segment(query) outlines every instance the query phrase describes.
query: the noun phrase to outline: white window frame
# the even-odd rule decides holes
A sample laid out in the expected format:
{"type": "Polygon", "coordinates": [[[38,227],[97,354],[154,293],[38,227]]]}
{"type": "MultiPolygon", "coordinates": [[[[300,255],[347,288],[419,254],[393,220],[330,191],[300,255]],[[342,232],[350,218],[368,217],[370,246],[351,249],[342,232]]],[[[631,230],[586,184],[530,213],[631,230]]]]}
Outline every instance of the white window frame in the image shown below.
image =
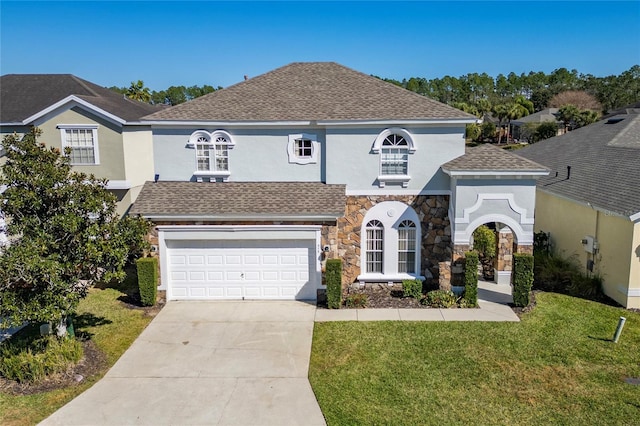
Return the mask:
{"type": "Polygon", "coordinates": [[[416,264],[415,260],[417,241],[416,237],[417,231],[417,224],[408,219],[402,221],[398,227],[398,272],[403,273],[415,274],[416,270],[415,271],[416,264]],[[409,259],[413,255],[413,262],[409,259]]]}
{"type": "MultiPolygon", "coordinates": [[[[384,188],[387,183],[400,183],[404,189],[406,188],[411,178],[409,174],[409,165],[410,155],[416,152],[416,147],[412,135],[405,129],[395,127],[384,129],[376,138],[372,148],[372,152],[379,155],[380,159],[379,173],[377,179],[380,188],[384,188]],[[407,160],[406,161],[406,173],[400,174],[383,174],[383,165],[385,157],[385,151],[384,142],[394,134],[403,138],[407,144],[406,149],[407,160]]],[[[403,148],[395,148],[398,149],[405,149],[403,148]]]]}
{"type": "Polygon", "coordinates": [[[70,165],[81,166],[89,166],[100,165],[99,147],[98,136],[98,124],[58,124],[57,127],[60,131],[61,137],[61,143],[63,154],[66,147],[73,149],[74,148],[67,143],[67,130],[91,130],[92,134],[93,143],[94,159],[94,163],[77,163],[71,162],[70,165]]]}
{"type": "Polygon", "coordinates": [[[230,169],[230,163],[229,150],[233,149],[235,144],[230,134],[223,130],[217,130],[211,133],[205,130],[197,130],[191,134],[188,142],[187,147],[191,148],[195,148],[195,167],[194,176],[201,182],[203,177],[216,178],[221,178],[226,182],[231,174],[230,169]],[[199,155],[200,146],[208,145],[207,151],[207,155],[209,162],[209,170],[199,170],[199,166],[198,159],[206,157],[199,155]],[[226,158],[226,168],[221,170],[218,166],[218,161],[220,158],[226,158]],[[221,157],[218,152],[224,147],[225,156],[221,157]],[[218,142],[220,139],[224,139],[224,143],[218,142]],[[207,140],[204,143],[203,139],[207,140]]]}
{"type": "Polygon", "coordinates": [[[297,134],[292,134],[288,135],[288,142],[287,146],[288,162],[291,164],[312,164],[317,163],[320,149],[317,139],[317,135],[306,133],[299,133],[297,134]],[[298,151],[296,148],[296,140],[309,140],[311,143],[311,156],[302,156],[298,155],[298,151]]]}
{"type": "Polygon", "coordinates": [[[365,230],[367,237],[367,248],[365,252],[365,269],[367,273],[384,273],[384,225],[379,221],[374,219],[366,223],[365,230]],[[379,260],[375,259],[369,259],[371,253],[379,253],[379,260]]]}
{"type": "Polygon", "coordinates": [[[360,250],[361,254],[361,274],[356,279],[362,283],[367,282],[397,282],[407,279],[424,279],[424,276],[420,275],[421,267],[421,223],[415,210],[407,204],[397,201],[384,201],[372,207],[366,214],[363,220],[362,225],[360,250]],[[404,272],[399,269],[400,251],[400,226],[408,220],[415,225],[415,240],[413,249],[414,257],[414,263],[413,272],[404,272]],[[370,223],[376,221],[381,223],[383,231],[383,237],[382,272],[371,272],[368,267],[369,237],[367,230],[370,223]]]}

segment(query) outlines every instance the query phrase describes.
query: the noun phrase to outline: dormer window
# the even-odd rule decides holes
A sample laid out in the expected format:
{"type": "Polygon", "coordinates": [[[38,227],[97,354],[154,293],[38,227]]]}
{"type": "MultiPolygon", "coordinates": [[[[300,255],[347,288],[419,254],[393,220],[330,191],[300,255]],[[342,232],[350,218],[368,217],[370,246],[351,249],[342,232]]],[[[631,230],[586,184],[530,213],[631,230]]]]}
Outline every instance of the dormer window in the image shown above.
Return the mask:
{"type": "Polygon", "coordinates": [[[229,164],[229,151],[234,145],[230,136],[227,132],[219,130],[212,133],[202,130],[193,133],[190,137],[188,146],[195,148],[196,160],[196,170],[194,174],[200,182],[203,176],[207,176],[211,179],[221,178],[226,181],[230,175],[229,164]]]}
{"type": "Polygon", "coordinates": [[[374,143],[372,152],[380,155],[380,171],[377,179],[380,187],[384,187],[388,183],[399,183],[403,187],[407,187],[410,180],[409,169],[409,160],[410,156],[416,149],[411,136],[406,130],[398,128],[385,129],[385,130],[379,134],[374,143]]]}
{"type": "Polygon", "coordinates": [[[319,145],[316,135],[303,133],[304,134],[295,134],[289,135],[288,145],[287,146],[288,162],[291,164],[308,164],[317,163],[317,159],[319,150],[319,145]]]}

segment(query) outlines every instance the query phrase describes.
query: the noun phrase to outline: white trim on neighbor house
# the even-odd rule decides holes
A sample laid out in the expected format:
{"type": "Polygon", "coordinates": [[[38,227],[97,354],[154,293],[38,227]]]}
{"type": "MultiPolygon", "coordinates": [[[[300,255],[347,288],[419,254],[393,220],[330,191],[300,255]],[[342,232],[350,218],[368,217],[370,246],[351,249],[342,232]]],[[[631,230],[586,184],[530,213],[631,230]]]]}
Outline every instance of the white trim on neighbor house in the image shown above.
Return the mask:
{"type": "MultiPolygon", "coordinates": [[[[310,279],[313,279],[316,289],[323,288],[321,280],[321,225],[186,225],[162,225],[157,227],[161,273],[159,290],[168,290],[168,282],[169,274],[167,262],[167,240],[249,240],[271,240],[275,239],[286,240],[314,240],[315,245],[316,259],[314,263],[315,270],[310,272],[310,279]]],[[[172,295],[168,294],[167,301],[172,295]]]]}
{"type": "Polygon", "coordinates": [[[97,107],[86,101],[73,95],[70,95],[65,98],[34,114],[32,116],[28,117],[19,124],[23,125],[27,125],[36,120],[44,116],[69,103],[75,103],[82,108],[87,109],[102,116],[106,119],[116,124],[122,125],[127,124],[125,120],[102,109],[97,107]]]}
{"type": "Polygon", "coordinates": [[[617,290],[624,295],[628,297],[640,297],[640,288],[628,288],[622,285],[618,285],[617,290]]]}
{"type": "Polygon", "coordinates": [[[635,223],[640,222],[640,212],[639,212],[629,216],[629,218],[630,220],[635,223]]]}
{"type": "Polygon", "coordinates": [[[127,190],[131,188],[132,188],[132,183],[127,180],[109,180],[106,185],[106,189],[111,190],[127,190]]]}
{"type": "Polygon", "coordinates": [[[64,152],[64,148],[68,147],[73,150],[73,146],[68,145],[67,140],[67,130],[92,130],[92,136],[94,159],[93,163],[76,163],[72,162],[69,164],[74,165],[83,166],[100,165],[99,147],[98,134],[98,124],[58,124],[56,127],[60,130],[61,138],[61,145],[64,152]]]}
{"type": "Polygon", "coordinates": [[[289,134],[288,137],[287,152],[289,164],[299,164],[303,165],[308,164],[313,164],[317,163],[320,149],[320,145],[317,139],[317,135],[308,133],[299,133],[297,134],[289,134]],[[305,140],[310,141],[310,156],[300,156],[297,151],[296,142],[299,140],[305,140]]]}
{"type": "Polygon", "coordinates": [[[512,210],[521,216],[520,223],[534,225],[534,216],[527,217],[528,210],[520,206],[519,207],[515,201],[515,197],[513,193],[479,193],[476,202],[473,206],[463,209],[463,218],[455,218],[455,224],[468,224],[470,220],[470,215],[479,209],[482,205],[483,201],[490,200],[506,200],[512,210]]]}

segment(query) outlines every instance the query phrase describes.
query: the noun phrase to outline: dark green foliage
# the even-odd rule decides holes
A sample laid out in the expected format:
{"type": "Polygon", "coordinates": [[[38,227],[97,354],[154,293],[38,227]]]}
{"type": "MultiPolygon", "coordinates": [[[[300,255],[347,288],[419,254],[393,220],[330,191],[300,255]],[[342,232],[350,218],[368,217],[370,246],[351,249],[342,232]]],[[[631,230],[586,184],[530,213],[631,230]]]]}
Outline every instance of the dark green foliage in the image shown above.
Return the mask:
{"type": "Polygon", "coordinates": [[[444,290],[435,290],[427,293],[425,297],[422,302],[424,304],[434,308],[449,308],[457,305],[459,298],[453,292],[444,290]]]}
{"type": "Polygon", "coordinates": [[[422,281],[418,279],[413,280],[402,280],[403,294],[404,297],[412,297],[418,300],[422,299],[422,281]]]}
{"type": "Polygon", "coordinates": [[[548,139],[557,135],[558,133],[558,127],[557,123],[553,122],[544,122],[539,124],[536,129],[534,133],[533,138],[530,142],[534,143],[543,140],[548,139]]]}
{"type": "Polygon", "coordinates": [[[478,273],[479,257],[476,251],[465,252],[464,286],[465,285],[464,299],[469,307],[473,307],[477,305],[478,289],[478,273]]]}
{"type": "Polygon", "coordinates": [[[45,336],[34,339],[30,336],[20,339],[11,338],[0,346],[0,376],[22,383],[27,382],[37,382],[43,379],[48,375],[66,371],[70,364],[76,363],[81,359],[83,354],[82,345],[74,339],[68,338],[58,339],[53,336],[45,336]]]}
{"type": "Polygon", "coordinates": [[[545,291],[561,293],[596,301],[603,301],[605,298],[602,288],[602,278],[598,275],[590,276],[583,272],[581,266],[578,262],[575,257],[564,257],[551,251],[547,250],[536,244],[536,238],[539,234],[534,234],[534,288],[545,291]]]}
{"type": "Polygon", "coordinates": [[[140,299],[143,306],[152,306],[156,304],[158,273],[158,262],[157,258],[141,258],[136,261],[140,299]]]}
{"type": "Polygon", "coordinates": [[[341,259],[328,259],[326,263],[326,270],[325,275],[327,290],[327,301],[329,309],[340,309],[342,302],[342,263],[341,259]]]}
{"type": "Polygon", "coordinates": [[[513,253],[513,272],[512,276],[513,292],[513,298],[515,306],[526,307],[529,303],[529,297],[534,278],[534,258],[532,255],[524,253],[513,253]]]}
{"type": "Polygon", "coordinates": [[[147,229],[136,218],[121,222],[117,213],[115,196],[105,188],[108,182],[83,173],[72,172],[69,157],[55,148],[48,148],[37,140],[41,133],[39,129],[33,128],[21,138],[14,134],[6,136],[2,142],[7,161],[0,169],[0,185],[6,185],[6,189],[0,196],[1,209],[10,219],[7,229],[12,244],[4,249],[0,262],[0,317],[17,325],[25,321],[58,323],[74,312],[79,301],[86,296],[90,286],[99,281],[122,280],[130,248],[143,246],[135,240],[147,229]],[[122,232],[129,225],[134,225],[134,229],[122,232]]]}
{"type": "Polygon", "coordinates": [[[361,293],[356,293],[348,295],[345,301],[345,306],[348,308],[366,308],[368,304],[368,295],[361,293]]]}

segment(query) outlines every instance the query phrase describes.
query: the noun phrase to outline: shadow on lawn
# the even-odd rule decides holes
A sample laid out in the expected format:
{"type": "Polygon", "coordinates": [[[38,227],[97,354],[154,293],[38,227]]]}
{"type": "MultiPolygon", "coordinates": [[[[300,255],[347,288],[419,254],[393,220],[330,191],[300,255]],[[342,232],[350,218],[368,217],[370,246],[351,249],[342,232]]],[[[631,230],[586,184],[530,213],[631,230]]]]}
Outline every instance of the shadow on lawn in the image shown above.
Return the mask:
{"type": "Polygon", "coordinates": [[[84,314],[77,315],[73,317],[73,323],[76,336],[81,340],[88,340],[95,335],[85,330],[89,327],[95,327],[110,324],[112,323],[112,321],[103,317],[99,317],[90,313],[82,313],[84,314]]]}

